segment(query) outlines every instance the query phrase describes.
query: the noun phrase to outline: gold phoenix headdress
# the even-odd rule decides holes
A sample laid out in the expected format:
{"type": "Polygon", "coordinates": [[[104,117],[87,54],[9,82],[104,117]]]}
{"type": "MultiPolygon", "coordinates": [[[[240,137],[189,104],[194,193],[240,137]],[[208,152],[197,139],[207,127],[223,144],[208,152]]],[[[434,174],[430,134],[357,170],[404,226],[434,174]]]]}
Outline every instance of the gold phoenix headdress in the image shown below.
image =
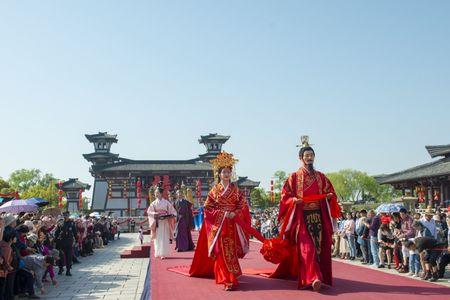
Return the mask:
{"type": "Polygon", "coordinates": [[[216,158],[212,159],[210,162],[213,166],[214,176],[217,184],[218,172],[221,167],[222,168],[228,168],[233,169],[234,166],[238,160],[234,158],[234,156],[230,153],[224,151],[220,153],[219,153],[216,158]]]}

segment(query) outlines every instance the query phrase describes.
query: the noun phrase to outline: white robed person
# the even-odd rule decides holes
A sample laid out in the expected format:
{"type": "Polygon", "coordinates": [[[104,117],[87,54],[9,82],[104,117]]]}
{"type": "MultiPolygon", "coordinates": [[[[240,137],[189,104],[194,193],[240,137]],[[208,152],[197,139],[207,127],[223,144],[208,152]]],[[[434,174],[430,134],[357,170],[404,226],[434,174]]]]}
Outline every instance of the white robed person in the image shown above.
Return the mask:
{"type": "Polygon", "coordinates": [[[170,219],[176,217],[177,214],[175,209],[173,206],[168,200],[163,198],[163,189],[159,184],[155,190],[155,199],[150,205],[147,211],[151,233],[151,239],[154,243],[154,256],[163,259],[169,255],[170,251],[170,246],[169,241],[172,237],[170,235],[171,232],[170,227],[170,219]]]}

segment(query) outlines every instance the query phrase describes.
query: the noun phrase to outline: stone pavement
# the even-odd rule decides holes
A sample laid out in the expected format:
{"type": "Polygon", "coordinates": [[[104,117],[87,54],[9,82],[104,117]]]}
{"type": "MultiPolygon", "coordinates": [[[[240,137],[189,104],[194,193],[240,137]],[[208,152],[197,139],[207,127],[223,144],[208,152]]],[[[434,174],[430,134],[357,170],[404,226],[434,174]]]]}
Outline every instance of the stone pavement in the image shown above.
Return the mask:
{"type": "MultiPolygon", "coordinates": [[[[100,299],[111,300],[115,299],[126,300],[131,300],[140,299],[145,281],[149,259],[120,259],[120,253],[124,250],[129,249],[140,243],[137,233],[123,233],[120,240],[116,240],[110,243],[103,249],[95,249],[94,255],[85,258],[81,258],[81,263],[74,265],[71,278],[64,275],[56,275],[58,286],[52,286],[51,283],[45,283],[46,295],[40,295],[38,288],[36,291],[42,299],[63,300],[76,299],[100,299]]],[[[144,238],[148,239],[148,235],[144,238]]]]}

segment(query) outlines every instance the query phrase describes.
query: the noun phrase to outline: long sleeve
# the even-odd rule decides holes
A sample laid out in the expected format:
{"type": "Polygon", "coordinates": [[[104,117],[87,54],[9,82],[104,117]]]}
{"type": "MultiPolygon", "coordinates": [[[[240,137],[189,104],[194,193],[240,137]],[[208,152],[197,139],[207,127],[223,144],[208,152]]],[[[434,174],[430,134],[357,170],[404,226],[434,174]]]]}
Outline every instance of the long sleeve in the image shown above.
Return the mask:
{"type": "Polygon", "coordinates": [[[294,184],[296,183],[297,174],[293,172],[285,182],[281,192],[280,206],[279,210],[278,221],[280,221],[285,218],[285,216],[287,213],[291,204],[293,203],[293,199],[297,196],[294,184]]]}
{"type": "Polygon", "coordinates": [[[189,227],[192,231],[195,227],[194,222],[194,219],[192,209],[192,205],[191,203],[187,201],[187,213],[188,219],[187,218],[188,225],[188,229],[189,227]]]}
{"type": "Polygon", "coordinates": [[[36,285],[38,288],[42,288],[42,278],[45,270],[43,265],[44,263],[44,257],[42,256],[31,255],[23,258],[24,263],[25,265],[24,269],[29,272],[33,271],[36,285]]]}
{"type": "Polygon", "coordinates": [[[236,188],[238,195],[238,201],[236,207],[235,214],[241,219],[245,222],[248,223],[249,219],[251,223],[251,218],[247,218],[247,216],[249,213],[248,205],[244,195],[237,187],[236,188]]]}
{"type": "Polygon", "coordinates": [[[55,234],[54,235],[56,239],[58,239],[60,235],[61,231],[61,227],[59,226],[58,226],[55,231],[55,234]]]}
{"type": "Polygon", "coordinates": [[[374,230],[372,231],[378,230],[380,223],[380,218],[376,217],[375,216],[372,220],[372,221],[370,225],[370,230],[374,230]]]}
{"type": "Polygon", "coordinates": [[[78,240],[78,232],[76,227],[74,223],[72,223],[71,229],[75,240],[78,240]]]}
{"type": "Polygon", "coordinates": [[[177,212],[172,204],[168,201],[167,200],[168,206],[168,213],[172,215],[177,216],[177,212]]]}
{"type": "Polygon", "coordinates": [[[156,213],[156,211],[155,211],[153,203],[151,204],[150,205],[147,210],[147,213],[150,218],[150,216],[154,217],[156,213]]]}
{"type": "Polygon", "coordinates": [[[211,190],[208,194],[207,199],[205,202],[204,209],[205,217],[207,218],[211,218],[216,220],[220,219],[220,220],[224,217],[225,211],[218,209],[216,203],[215,198],[215,194],[213,190],[211,190]]]}
{"type": "Polygon", "coordinates": [[[327,200],[329,204],[330,212],[332,218],[337,219],[341,217],[341,209],[338,202],[336,193],[332,184],[330,180],[324,175],[325,179],[325,187],[324,191],[326,194],[330,193],[333,195],[327,200]]]}

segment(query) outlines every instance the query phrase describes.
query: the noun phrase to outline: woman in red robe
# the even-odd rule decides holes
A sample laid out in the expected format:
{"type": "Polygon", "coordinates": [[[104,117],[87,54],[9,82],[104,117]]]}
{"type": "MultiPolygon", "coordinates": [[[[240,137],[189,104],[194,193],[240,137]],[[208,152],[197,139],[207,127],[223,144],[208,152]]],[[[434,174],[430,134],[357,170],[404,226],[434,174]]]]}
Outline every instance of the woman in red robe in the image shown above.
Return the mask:
{"type": "Polygon", "coordinates": [[[204,221],[201,229],[197,246],[192,264],[190,270],[190,276],[197,277],[214,277],[217,284],[223,284],[225,290],[229,291],[235,289],[239,283],[237,279],[242,273],[238,260],[238,258],[242,258],[249,250],[249,237],[238,223],[250,226],[251,219],[247,203],[244,196],[239,190],[236,183],[231,183],[231,175],[235,160],[232,155],[222,151],[212,162],[216,176],[220,177],[220,182],[215,185],[210,191],[204,206],[204,221]]]}
{"type": "Polygon", "coordinates": [[[304,165],[296,172],[291,174],[286,181],[282,190],[279,215],[279,221],[286,228],[284,238],[289,241],[292,253],[281,262],[276,270],[270,277],[275,278],[287,278],[292,277],[298,279],[298,288],[304,288],[311,287],[315,290],[319,290],[322,283],[332,285],[332,271],[331,258],[332,236],[335,225],[335,221],[340,215],[340,210],[335,192],[331,183],[325,175],[313,168],[313,164],[315,156],[313,149],[307,145],[300,150],[299,156],[304,165]]]}

